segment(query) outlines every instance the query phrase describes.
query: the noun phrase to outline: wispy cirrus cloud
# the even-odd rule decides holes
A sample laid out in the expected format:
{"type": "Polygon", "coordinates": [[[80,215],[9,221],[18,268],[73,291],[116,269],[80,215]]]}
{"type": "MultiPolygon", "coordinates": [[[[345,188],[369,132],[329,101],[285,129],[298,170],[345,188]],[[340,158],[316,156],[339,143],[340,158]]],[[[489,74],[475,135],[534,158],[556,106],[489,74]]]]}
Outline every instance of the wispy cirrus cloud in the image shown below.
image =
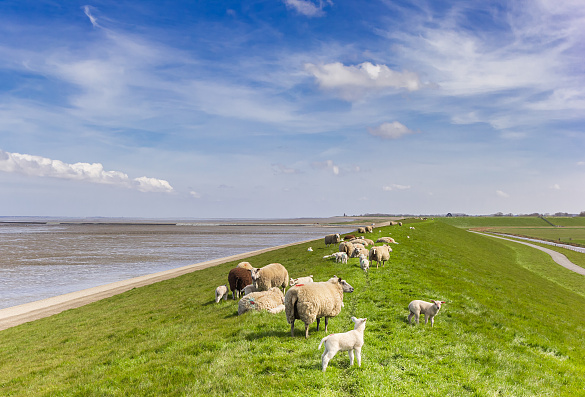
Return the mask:
{"type": "Polygon", "coordinates": [[[284,2],[288,8],[293,9],[298,13],[305,16],[310,17],[321,17],[325,15],[323,9],[326,5],[330,5],[334,4],[330,1],[325,1],[319,0],[318,2],[314,2],[309,0],[284,0],[284,2]]]}
{"type": "Polygon", "coordinates": [[[373,128],[368,128],[368,132],[372,135],[386,139],[397,139],[402,137],[406,135],[418,133],[415,131],[411,130],[404,125],[399,122],[395,121],[393,122],[387,122],[373,128]]]}
{"type": "Polygon", "coordinates": [[[61,161],[33,155],[7,152],[0,149],[0,171],[10,173],[15,173],[28,176],[57,178],[101,184],[113,185],[128,188],[136,189],[143,192],[161,192],[170,193],[174,191],[173,187],[165,180],[143,176],[138,178],[130,179],[127,174],[119,171],[106,171],[101,163],[80,163],[69,164],[61,161]]]}
{"type": "Polygon", "coordinates": [[[390,185],[386,185],[382,187],[382,190],[385,191],[405,190],[407,190],[411,188],[411,186],[409,185],[392,184],[390,185]]]}

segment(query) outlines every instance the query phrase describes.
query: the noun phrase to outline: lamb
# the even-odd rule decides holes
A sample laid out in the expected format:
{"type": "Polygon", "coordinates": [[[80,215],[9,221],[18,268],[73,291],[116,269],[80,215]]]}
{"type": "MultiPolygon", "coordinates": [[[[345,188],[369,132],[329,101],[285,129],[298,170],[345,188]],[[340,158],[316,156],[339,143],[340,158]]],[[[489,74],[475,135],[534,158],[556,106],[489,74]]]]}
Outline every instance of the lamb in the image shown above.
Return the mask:
{"type": "Polygon", "coordinates": [[[331,234],[326,236],[325,237],[325,245],[327,246],[331,244],[336,244],[340,243],[341,239],[340,234],[331,234]]]}
{"type": "Polygon", "coordinates": [[[277,287],[273,287],[266,291],[253,292],[243,297],[238,304],[238,316],[250,310],[268,310],[273,309],[284,303],[284,296],[281,290],[277,287]]]}
{"type": "Polygon", "coordinates": [[[238,267],[231,269],[228,275],[228,282],[230,286],[232,293],[232,298],[235,299],[237,293],[238,297],[239,297],[243,289],[248,285],[253,283],[253,282],[250,270],[238,267]]]}
{"type": "Polygon", "coordinates": [[[227,300],[228,290],[227,285],[221,285],[223,286],[218,286],[215,291],[215,302],[218,303],[222,298],[225,300],[227,300]]]}
{"type": "Polygon", "coordinates": [[[383,245],[385,246],[376,246],[371,248],[369,252],[369,256],[368,258],[371,262],[375,261],[377,266],[375,267],[378,268],[380,263],[380,261],[384,267],[386,261],[389,260],[391,249],[390,247],[383,245]]]}
{"type": "Polygon", "coordinates": [[[369,250],[364,247],[360,245],[354,248],[354,250],[350,256],[350,257],[354,258],[358,257],[363,254],[367,256],[369,252],[369,250]]]}
{"type": "Polygon", "coordinates": [[[313,282],[313,275],[310,275],[310,276],[295,278],[297,279],[291,278],[290,279],[290,286],[294,286],[298,284],[304,284],[313,282]]]}
{"type": "Polygon", "coordinates": [[[244,268],[250,270],[254,269],[253,268],[253,266],[248,262],[241,262],[236,266],[239,268],[244,268]]]}
{"type": "Polygon", "coordinates": [[[334,275],[332,278],[325,282],[315,282],[290,288],[285,295],[285,308],[287,321],[291,326],[291,336],[294,336],[294,324],[296,319],[302,320],[305,324],[305,337],[308,338],[309,334],[309,326],[317,319],[317,331],[318,331],[321,317],[325,317],[325,330],[327,332],[328,318],[337,316],[340,312],[343,304],[343,296],[344,292],[352,293],[354,289],[349,283],[334,275]]]}
{"type": "Polygon", "coordinates": [[[373,231],[373,227],[371,226],[366,226],[365,229],[366,229],[366,233],[372,233],[373,231]]]}
{"type": "Polygon", "coordinates": [[[284,293],[289,281],[288,271],[286,269],[281,263],[273,263],[258,269],[253,269],[251,272],[252,280],[258,291],[266,291],[273,287],[278,287],[282,288],[284,293]]]}
{"type": "Polygon", "coordinates": [[[434,324],[434,318],[441,308],[442,304],[447,303],[444,301],[439,301],[431,300],[432,303],[420,300],[414,300],[409,303],[408,308],[410,313],[408,317],[409,325],[414,315],[416,324],[420,323],[419,322],[419,317],[421,313],[425,315],[425,326],[430,318],[432,328],[434,324]]]}
{"type": "Polygon", "coordinates": [[[348,351],[350,366],[353,366],[354,356],[354,351],[356,356],[358,366],[361,367],[361,349],[364,344],[364,334],[367,318],[361,318],[351,317],[351,319],[355,324],[353,330],[344,333],[332,334],[323,338],[320,343],[318,348],[319,350],[324,343],[325,347],[321,358],[322,364],[322,371],[325,372],[329,361],[335,356],[338,351],[348,351]]]}
{"type": "MultiPolygon", "coordinates": [[[[336,262],[341,262],[343,261],[343,257],[344,255],[346,256],[348,255],[344,252],[336,252],[332,254],[324,256],[323,259],[325,259],[334,258],[336,262]]],[[[346,261],[345,263],[347,263],[346,261]]]]}
{"type": "Polygon", "coordinates": [[[391,237],[381,237],[377,239],[376,243],[388,243],[399,244],[391,237]]]}
{"type": "Polygon", "coordinates": [[[312,247],[308,247],[307,251],[309,252],[313,252],[313,251],[312,247]]]}
{"type": "Polygon", "coordinates": [[[344,252],[348,255],[350,255],[354,248],[353,249],[353,244],[349,242],[345,242],[344,240],[339,246],[339,252],[344,252]]]}
{"type": "Polygon", "coordinates": [[[280,304],[274,308],[268,310],[268,312],[272,314],[276,314],[281,312],[285,310],[285,306],[284,304],[280,304]]]}
{"type": "Polygon", "coordinates": [[[245,287],[244,286],[243,293],[245,295],[247,295],[253,292],[257,292],[259,290],[253,285],[255,284],[250,284],[245,287]]]}
{"type": "Polygon", "coordinates": [[[369,261],[366,257],[366,256],[362,254],[362,255],[359,256],[360,260],[360,265],[361,269],[365,272],[367,272],[369,268],[369,261]]]}
{"type": "Polygon", "coordinates": [[[364,227],[358,227],[357,232],[360,233],[366,233],[366,228],[364,227]]]}

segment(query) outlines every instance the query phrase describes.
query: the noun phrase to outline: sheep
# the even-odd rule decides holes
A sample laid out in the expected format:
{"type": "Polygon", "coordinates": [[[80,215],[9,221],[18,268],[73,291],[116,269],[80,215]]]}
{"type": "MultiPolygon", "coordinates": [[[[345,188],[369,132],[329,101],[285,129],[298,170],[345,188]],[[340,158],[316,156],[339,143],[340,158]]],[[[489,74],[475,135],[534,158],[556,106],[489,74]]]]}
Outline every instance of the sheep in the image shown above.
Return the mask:
{"type": "Polygon", "coordinates": [[[245,295],[247,295],[253,292],[257,292],[259,290],[253,285],[255,284],[250,284],[245,287],[244,286],[243,293],[245,295]]]}
{"type": "Polygon", "coordinates": [[[253,266],[248,262],[241,262],[236,266],[239,268],[244,268],[250,270],[254,269],[253,268],[253,266]]]}
{"type": "Polygon", "coordinates": [[[353,250],[353,244],[349,242],[345,242],[344,240],[339,246],[339,252],[344,252],[348,255],[350,255],[353,250]]]}
{"type": "Polygon", "coordinates": [[[332,254],[324,256],[323,259],[335,258],[335,262],[342,262],[343,260],[343,255],[346,255],[347,257],[347,254],[343,252],[336,252],[332,254]]]}
{"type": "Polygon", "coordinates": [[[431,326],[432,328],[434,324],[434,318],[441,308],[442,304],[447,303],[444,301],[439,301],[431,300],[432,303],[420,300],[414,300],[409,303],[408,308],[410,313],[408,319],[409,324],[411,324],[411,320],[414,315],[416,324],[420,323],[419,322],[419,317],[421,313],[425,315],[425,326],[428,322],[430,318],[431,326]]]}
{"type": "Polygon", "coordinates": [[[238,267],[231,269],[228,275],[228,282],[230,286],[232,293],[232,298],[235,299],[237,294],[238,298],[242,290],[248,285],[253,283],[251,271],[247,269],[238,267]]]}
{"type": "Polygon", "coordinates": [[[412,226],[411,225],[410,229],[413,230],[416,228],[412,226]]]}
{"type": "Polygon", "coordinates": [[[337,256],[336,261],[336,262],[340,262],[343,264],[347,264],[348,262],[348,257],[347,253],[343,252],[341,252],[340,255],[337,256]]]}
{"type": "Polygon", "coordinates": [[[349,242],[356,242],[365,245],[374,245],[374,241],[370,239],[364,238],[363,236],[359,239],[357,239],[349,242]]]}
{"type": "Polygon", "coordinates": [[[366,228],[364,227],[358,227],[357,232],[360,233],[366,233],[366,228]]]}
{"type": "Polygon", "coordinates": [[[284,304],[280,304],[274,308],[268,310],[268,312],[272,314],[276,314],[281,312],[285,310],[285,306],[284,304]]]}
{"type": "Polygon", "coordinates": [[[218,303],[222,298],[225,300],[227,300],[228,290],[227,285],[221,285],[223,286],[218,286],[215,291],[215,302],[218,303]]]}
{"type": "Polygon", "coordinates": [[[356,238],[355,235],[349,234],[345,236],[344,237],[344,241],[347,241],[352,240],[356,238]]]}
{"type": "Polygon", "coordinates": [[[366,233],[372,233],[373,231],[373,227],[371,226],[366,226],[365,229],[366,229],[366,233]]]}
{"type": "Polygon", "coordinates": [[[286,269],[281,263],[273,263],[258,269],[253,269],[251,273],[254,284],[259,291],[266,291],[273,287],[281,287],[284,293],[289,281],[288,271],[286,269]]]}
{"type": "Polygon", "coordinates": [[[381,237],[376,240],[376,243],[388,243],[399,244],[391,237],[381,237]]]}
{"type": "Polygon", "coordinates": [[[284,296],[281,290],[277,287],[273,287],[266,291],[260,291],[251,293],[243,297],[238,304],[238,316],[250,310],[268,310],[273,309],[284,303],[284,296]]]}
{"type": "Polygon", "coordinates": [[[355,324],[353,330],[343,333],[332,334],[323,338],[320,343],[318,349],[320,350],[322,345],[324,344],[324,351],[321,358],[322,364],[322,371],[325,372],[329,361],[335,356],[338,351],[348,351],[350,366],[353,366],[354,356],[354,351],[357,361],[358,367],[361,367],[361,349],[364,344],[364,334],[367,318],[361,318],[351,317],[351,319],[355,324]]]}
{"type": "Polygon", "coordinates": [[[360,260],[360,265],[361,269],[365,272],[367,272],[369,268],[369,261],[366,257],[366,256],[362,254],[362,255],[359,256],[360,260]]]}
{"type": "Polygon", "coordinates": [[[340,312],[343,304],[343,296],[344,292],[352,293],[354,289],[349,283],[334,275],[332,278],[325,282],[315,282],[290,288],[285,295],[285,308],[287,321],[291,326],[291,336],[294,336],[294,324],[296,319],[302,320],[305,324],[305,337],[308,338],[309,334],[309,326],[317,319],[317,331],[318,331],[321,317],[325,317],[325,330],[327,332],[328,318],[337,316],[340,312]]]}
{"type": "Polygon", "coordinates": [[[313,275],[310,275],[310,276],[295,278],[297,279],[291,278],[290,279],[290,285],[291,287],[296,285],[299,284],[304,284],[308,283],[313,282],[313,275]]]}
{"type": "Polygon", "coordinates": [[[402,222],[399,222],[398,225],[401,226],[403,225],[402,222]]]}
{"type": "Polygon", "coordinates": [[[327,246],[332,244],[336,244],[340,243],[341,239],[340,234],[331,234],[326,236],[325,237],[325,245],[327,246]]]}
{"type": "Polygon", "coordinates": [[[312,247],[308,247],[307,251],[309,252],[313,252],[313,251],[312,247]]]}
{"type": "Polygon", "coordinates": [[[384,267],[385,261],[389,260],[389,256],[391,251],[391,247],[385,246],[375,246],[370,249],[368,258],[371,262],[376,261],[376,268],[379,268],[380,261],[384,267]]]}

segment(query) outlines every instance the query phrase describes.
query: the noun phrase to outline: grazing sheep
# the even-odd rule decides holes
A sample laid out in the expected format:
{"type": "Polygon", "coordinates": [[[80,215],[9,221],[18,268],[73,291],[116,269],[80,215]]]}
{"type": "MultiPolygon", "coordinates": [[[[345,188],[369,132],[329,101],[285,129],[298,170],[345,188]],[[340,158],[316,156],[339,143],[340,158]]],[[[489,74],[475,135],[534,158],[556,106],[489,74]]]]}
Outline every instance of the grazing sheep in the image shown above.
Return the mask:
{"type": "Polygon", "coordinates": [[[290,285],[291,287],[296,285],[299,284],[304,284],[308,283],[313,282],[313,275],[310,275],[310,276],[295,278],[297,279],[291,278],[290,279],[290,285]]]}
{"type": "Polygon", "coordinates": [[[232,298],[235,299],[237,294],[238,298],[239,297],[243,289],[248,285],[253,283],[251,271],[247,269],[238,267],[231,269],[228,275],[228,281],[230,288],[232,292],[232,298]]]}
{"type": "Polygon", "coordinates": [[[390,247],[383,245],[385,246],[375,246],[370,249],[368,259],[372,262],[376,261],[376,268],[378,268],[380,263],[384,266],[386,261],[389,260],[391,249],[390,247]]]}
{"type": "Polygon", "coordinates": [[[357,232],[360,233],[366,233],[366,228],[364,227],[358,227],[357,232]]]}
{"type": "Polygon", "coordinates": [[[331,234],[326,236],[325,237],[325,245],[327,246],[332,244],[336,244],[340,243],[341,239],[340,234],[331,234]]]}
{"type": "Polygon", "coordinates": [[[366,226],[365,229],[366,229],[366,233],[372,233],[373,231],[373,227],[371,226],[366,226]]]}
{"type": "Polygon", "coordinates": [[[355,235],[351,234],[347,234],[349,235],[344,236],[344,240],[347,241],[351,240],[356,238],[355,235]]]}
{"type": "Polygon", "coordinates": [[[359,256],[360,260],[360,266],[363,271],[367,272],[369,268],[369,261],[366,257],[366,256],[362,254],[362,255],[359,256]]]}
{"type": "Polygon", "coordinates": [[[228,290],[227,285],[221,285],[223,286],[218,286],[215,291],[215,302],[218,303],[222,298],[225,300],[227,300],[228,290]]]}
{"type": "Polygon", "coordinates": [[[296,319],[302,320],[305,324],[305,337],[308,338],[309,334],[309,326],[317,319],[317,331],[318,331],[321,317],[325,317],[325,331],[327,331],[328,319],[336,316],[340,313],[343,303],[343,296],[344,292],[353,292],[353,287],[343,280],[335,276],[325,282],[315,282],[290,288],[285,295],[285,303],[287,320],[291,327],[291,336],[294,336],[294,324],[296,319]]]}
{"type": "Polygon", "coordinates": [[[414,300],[409,303],[408,308],[410,313],[408,317],[409,325],[414,315],[416,324],[420,323],[419,322],[419,317],[421,313],[425,315],[425,325],[427,324],[430,318],[432,328],[434,324],[434,318],[441,308],[442,304],[447,303],[444,301],[439,301],[431,300],[432,303],[420,300],[414,300]]]}
{"type": "Polygon", "coordinates": [[[273,287],[266,291],[253,292],[243,297],[238,304],[238,316],[250,310],[268,310],[273,309],[284,303],[284,296],[278,287],[273,287]]]}
{"type": "Polygon", "coordinates": [[[243,293],[245,295],[247,295],[253,292],[257,292],[258,291],[254,284],[250,284],[245,287],[244,286],[243,293]]]}
{"type": "Polygon", "coordinates": [[[350,255],[354,248],[352,243],[344,241],[345,242],[340,243],[339,248],[339,252],[344,252],[348,255],[350,255]]]}
{"type": "Polygon", "coordinates": [[[411,225],[410,229],[413,230],[416,228],[412,226],[411,225]]]}
{"type": "Polygon", "coordinates": [[[253,266],[248,262],[241,262],[236,266],[239,268],[244,268],[250,270],[254,269],[253,268],[253,266]]]}
{"type": "Polygon", "coordinates": [[[398,225],[401,226],[403,225],[402,222],[399,222],[398,225]]]}
{"type": "Polygon", "coordinates": [[[399,244],[391,237],[381,237],[376,240],[376,243],[388,243],[399,244]]]}
{"type": "Polygon", "coordinates": [[[353,330],[343,333],[332,334],[323,338],[320,343],[318,348],[319,350],[324,343],[325,347],[321,358],[322,364],[322,371],[325,372],[329,361],[335,356],[338,351],[348,351],[350,366],[353,366],[354,356],[354,351],[357,361],[358,367],[361,367],[361,349],[364,344],[364,334],[367,318],[361,318],[351,317],[351,319],[355,324],[353,330]]]}
{"type": "Polygon", "coordinates": [[[284,293],[289,281],[288,271],[286,269],[281,263],[273,263],[258,269],[253,269],[251,273],[254,284],[259,291],[266,291],[273,287],[278,287],[282,288],[284,293]]]}

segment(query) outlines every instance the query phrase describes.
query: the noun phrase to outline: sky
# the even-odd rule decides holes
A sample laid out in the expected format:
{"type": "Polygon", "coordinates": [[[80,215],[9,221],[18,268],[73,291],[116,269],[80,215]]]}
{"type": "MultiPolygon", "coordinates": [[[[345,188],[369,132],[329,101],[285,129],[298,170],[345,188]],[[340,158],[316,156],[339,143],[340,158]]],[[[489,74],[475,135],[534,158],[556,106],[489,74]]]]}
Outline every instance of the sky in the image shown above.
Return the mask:
{"type": "Polygon", "coordinates": [[[136,217],[149,218],[299,218],[372,213],[409,214],[578,213],[585,210],[585,5],[582,0],[477,1],[473,0],[373,0],[365,2],[330,0],[192,1],[112,0],[2,0],[0,6],[0,216],[136,217]]]}

